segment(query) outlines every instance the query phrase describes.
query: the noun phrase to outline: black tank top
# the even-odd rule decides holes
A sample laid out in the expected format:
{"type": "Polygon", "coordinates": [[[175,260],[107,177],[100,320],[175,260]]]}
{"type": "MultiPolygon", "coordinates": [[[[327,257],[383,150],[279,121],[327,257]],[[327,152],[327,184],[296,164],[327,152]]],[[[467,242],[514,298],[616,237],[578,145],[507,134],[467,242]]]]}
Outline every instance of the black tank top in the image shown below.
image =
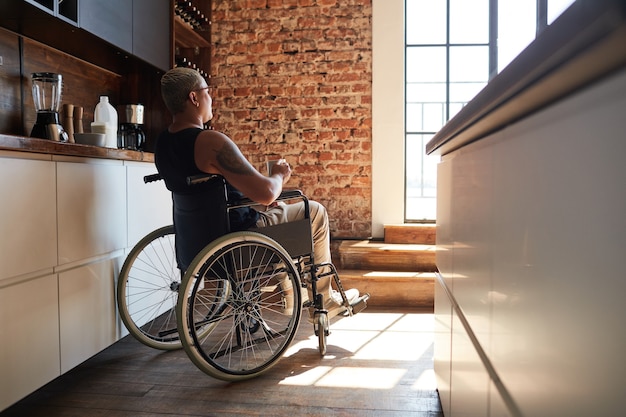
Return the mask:
{"type": "MultiPolygon", "coordinates": [[[[203,129],[189,128],[175,133],[165,130],[158,136],[155,147],[155,164],[168,189],[172,192],[174,207],[173,217],[176,234],[176,245],[178,260],[182,269],[186,269],[190,262],[201,249],[213,240],[229,231],[225,213],[224,183],[226,186],[228,201],[236,201],[242,198],[243,194],[221,178],[217,180],[191,186],[187,185],[187,177],[205,173],[196,166],[194,156],[195,141],[203,129]]],[[[230,231],[246,230],[256,225],[259,215],[255,210],[250,208],[241,208],[229,211],[230,231]]]]}

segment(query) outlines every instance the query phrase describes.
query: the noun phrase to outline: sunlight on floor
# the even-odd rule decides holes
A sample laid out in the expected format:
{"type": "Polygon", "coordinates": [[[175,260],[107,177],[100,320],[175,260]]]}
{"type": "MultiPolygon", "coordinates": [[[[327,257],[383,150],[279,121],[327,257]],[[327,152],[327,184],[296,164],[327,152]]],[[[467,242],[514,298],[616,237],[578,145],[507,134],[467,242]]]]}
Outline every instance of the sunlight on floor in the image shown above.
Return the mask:
{"type": "MultiPolygon", "coordinates": [[[[432,362],[433,348],[433,330],[434,318],[432,314],[414,313],[371,313],[364,312],[349,318],[341,318],[331,323],[331,334],[328,338],[328,351],[318,364],[301,369],[279,383],[283,385],[314,386],[390,390],[400,384],[408,384],[414,391],[435,390],[436,385],[432,362]]],[[[286,356],[294,355],[305,350],[317,349],[318,339],[313,335],[292,345],[287,352],[286,356]]]]}
{"type": "Polygon", "coordinates": [[[338,368],[326,367],[316,367],[300,375],[288,378],[280,383],[284,385],[305,385],[331,387],[353,388],[368,389],[392,389],[402,377],[406,371],[399,369],[367,368],[336,367],[338,368]]]}

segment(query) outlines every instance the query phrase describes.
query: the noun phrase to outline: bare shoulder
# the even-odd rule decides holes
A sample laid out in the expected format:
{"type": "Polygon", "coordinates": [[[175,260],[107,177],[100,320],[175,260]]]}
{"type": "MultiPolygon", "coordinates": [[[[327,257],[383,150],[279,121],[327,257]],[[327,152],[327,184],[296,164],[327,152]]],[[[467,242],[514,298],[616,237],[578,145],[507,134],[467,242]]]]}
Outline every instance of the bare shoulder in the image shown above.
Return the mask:
{"type": "Polygon", "coordinates": [[[236,144],[225,134],[221,132],[213,130],[206,130],[201,132],[196,141],[196,150],[209,150],[216,155],[226,150],[232,151],[233,149],[238,150],[236,144]]]}
{"type": "Polygon", "coordinates": [[[197,141],[201,141],[203,146],[210,145],[214,148],[219,148],[223,146],[227,142],[231,142],[230,138],[222,132],[207,129],[202,131],[198,136],[197,141]]]}
{"type": "Polygon", "coordinates": [[[220,132],[212,130],[206,130],[199,135],[196,144],[196,161],[199,166],[208,164],[217,169],[223,175],[227,176],[228,173],[246,175],[250,175],[254,173],[254,169],[243,155],[235,143],[226,135],[220,132]]]}

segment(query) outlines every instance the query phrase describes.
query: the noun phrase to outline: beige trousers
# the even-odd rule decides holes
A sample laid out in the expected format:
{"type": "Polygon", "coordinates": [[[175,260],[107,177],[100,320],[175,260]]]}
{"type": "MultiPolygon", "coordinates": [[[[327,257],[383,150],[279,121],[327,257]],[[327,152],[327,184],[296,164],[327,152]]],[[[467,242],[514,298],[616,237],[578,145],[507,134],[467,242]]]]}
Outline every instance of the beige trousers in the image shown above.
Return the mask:
{"type": "MultiPolygon", "coordinates": [[[[325,207],[318,202],[309,200],[309,206],[314,256],[316,264],[327,263],[331,263],[330,241],[330,237],[328,215],[325,207]]],[[[257,227],[262,227],[304,219],[305,218],[304,201],[292,204],[279,203],[265,211],[259,211],[260,217],[256,224],[257,227]]],[[[317,289],[318,293],[323,294],[326,301],[331,295],[331,276],[318,280],[317,289]]]]}

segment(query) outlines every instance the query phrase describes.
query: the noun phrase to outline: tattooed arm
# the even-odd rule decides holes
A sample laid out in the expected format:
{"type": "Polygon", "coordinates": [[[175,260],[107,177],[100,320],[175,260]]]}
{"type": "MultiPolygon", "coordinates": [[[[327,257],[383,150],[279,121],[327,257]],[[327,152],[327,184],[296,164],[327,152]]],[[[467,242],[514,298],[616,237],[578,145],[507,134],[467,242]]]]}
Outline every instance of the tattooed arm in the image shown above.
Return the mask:
{"type": "Polygon", "coordinates": [[[284,163],[274,167],[270,176],[266,177],[258,172],[243,155],[234,142],[224,134],[207,129],[198,136],[195,147],[195,161],[198,168],[207,173],[219,174],[225,177],[227,181],[249,198],[263,205],[269,205],[276,199],[282,190],[283,184],[287,182],[291,174],[291,169],[288,164],[284,163]]]}

